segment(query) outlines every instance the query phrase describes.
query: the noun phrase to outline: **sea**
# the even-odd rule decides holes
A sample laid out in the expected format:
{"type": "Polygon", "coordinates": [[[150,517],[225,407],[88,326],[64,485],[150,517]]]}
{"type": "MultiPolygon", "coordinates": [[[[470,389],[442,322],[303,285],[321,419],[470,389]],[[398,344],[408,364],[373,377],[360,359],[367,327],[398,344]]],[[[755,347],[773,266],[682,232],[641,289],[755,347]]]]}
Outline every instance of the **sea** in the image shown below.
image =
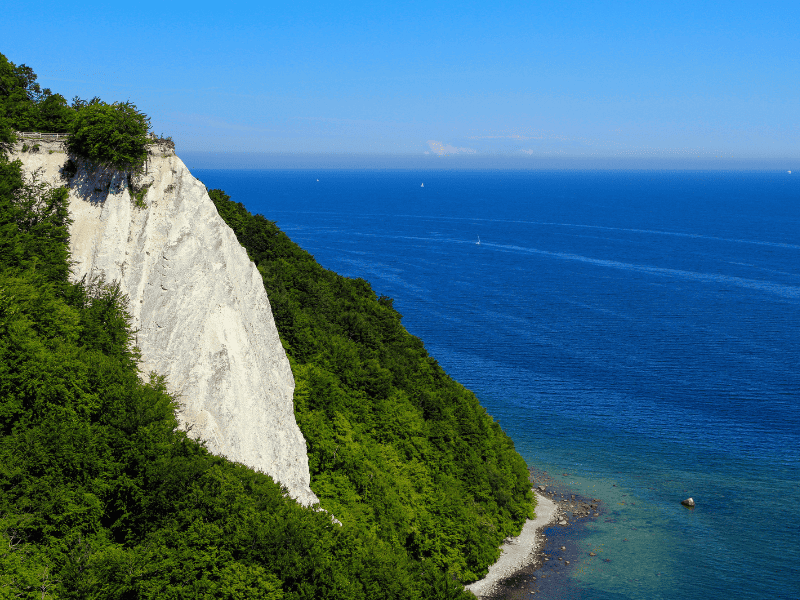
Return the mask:
{"type": "Polygon", "coordinates": [[[251,211],[271,219],[329,270],[368,280],[376,293],[392,296],[405,324],[451,376],[473,391],[514,442],[527,464],[582,496],[601,500],[601,515],[573,529],[550,527],[545,533],[567,542],[572,558],[555,586],[544,585],[545,577],[521,579],[516,597],[609,599],[800,599],[800,198],[800,175],[779,171],[227,170],[201,169],[193,173],[210,188],[220,188],[251,211]],[[680,505],[689,496],[696,502],[694,510],[680,505]]]}

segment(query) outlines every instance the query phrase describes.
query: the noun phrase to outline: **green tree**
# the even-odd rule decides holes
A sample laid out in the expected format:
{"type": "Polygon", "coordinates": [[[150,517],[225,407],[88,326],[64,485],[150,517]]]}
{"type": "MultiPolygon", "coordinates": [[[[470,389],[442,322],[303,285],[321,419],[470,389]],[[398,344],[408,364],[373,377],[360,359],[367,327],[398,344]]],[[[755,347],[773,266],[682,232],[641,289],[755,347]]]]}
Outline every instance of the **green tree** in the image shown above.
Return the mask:
{"type": "MultiPolygon", "coordinates": [[[[36,76],[32,69],[24,64],[17,66],[0,53],[0,128],[5,130],[0,137],[5,137],[15,129],[23,131],[35,129],[39,118],[36,102],[42,97],[43,92],[36,80],[36,76]]],[[[50,90],[46,90],[48,95],[50,90]]]]}
{"type": "Polygon", "coordinates": [[[79,107],[71,126],[71,135],[68,142],[69,151],[100,165],[108,166],[127,171],[141,171],[147,158],[148,134],[150,127],[150,119],[131,102],[109,104],[95,99],[79,107]]]}
{"type": "MultiPolygon", "coordinates": [[[[393,557],[404,556],[418,564],[427,560],[428,569],[464,582],[479,578],[499,554],[499,545],[505,537],[517,534],[534,507],[526,465],[509,438],[480,405],[475,395],[450,378],[426,351],[421,341],[406,331],[390,297],[377,297],[366,280],[346,278],[324,268],[262,215],[253,215],[220,190],[209,190],[210,198],[257,266],[269,296],[277,328],[293,369],[296,385],[294,399],[296,420],[307,441],[312,488],[326,508],[346,525],[352,525],[385,543],[393,557]]],[[[440,578],[435,585],[448,587],[440,578]]],[[[445,597],[440,589],[433,597],[445,597]]]]}
{"type": "Polygon", "coordinates": [[[27,65],[16,65],[0,53],[0,142],[7,150],[9,143],[14,141],[13,130],[63,133],[68,131],[75,112],[60,94],[52,94],[50,89],[41,87],[36,81],[38,75],[27,65]]]}
{"type": "MultiPolygon", "coordinates": [[[[20,173],[20,163],[0,160],[0,378],[0,598],[80,600],[175,599],[334,600],[399,600],[471,597],[435,565],[421,565],[396,544],[385,541],[358,524],[338,526],[328,513],[301,506],[287,497],[286,489],[264,474],[213,455],[177,428],[176,399],[167,394],[165,380],[155,375],[145,384],[140,376],[125,299],[116,285],[68,281],[68,238],[61,209],[64,199],[49,203],[47,189],[40,189],[20,173]]],[[[360,457],[353,443],[363,436],[344,416],[335,420],[333,441],[350,447],[343,457],[349,465],[360,457]]],[[[368,478],[359,477],[360,493],[372,494],[368,478]]],[[[380,485],[382,497],[395,484],[387,477],[380,485]]],[[[348,327],[363,326],[351,318],[348,327]]],[[[387,460],[395,460],[395,454],[387,450],[387,460]]]]}
{"type": "Polygon", "coordinates": [[[53,598],[51,589],[58,583],[51,578],[50,570],[40,549],[24,540],[19,526],[24,520],[18,516],[6,516],[0,517],[0,600],[23,599],[40,600],[53,598]]]}
{"type": "Polygon", "coordinates": [[[39,112],[39,121],[36,130],[42,132],[60,133],[69,131],[76,112],[68,105],[66,99],[60,94],[51,94],[42,99],[38,104],[39,112]]]}
{"type": "Polygon", "coordinates": [[[0,266],[17,271],[28,269],[36,270],[43,274],[51,281],[66,283],[69,272],[67,247],[69,219],[67,206],[68,190],[62,187],[55,188],[40,180],[36,172],[25,182],[18,176],[19,160],[10,164],[4,156],[0,156],[0,177],[4,178],[0,186],[0,261],[0,266]]]}

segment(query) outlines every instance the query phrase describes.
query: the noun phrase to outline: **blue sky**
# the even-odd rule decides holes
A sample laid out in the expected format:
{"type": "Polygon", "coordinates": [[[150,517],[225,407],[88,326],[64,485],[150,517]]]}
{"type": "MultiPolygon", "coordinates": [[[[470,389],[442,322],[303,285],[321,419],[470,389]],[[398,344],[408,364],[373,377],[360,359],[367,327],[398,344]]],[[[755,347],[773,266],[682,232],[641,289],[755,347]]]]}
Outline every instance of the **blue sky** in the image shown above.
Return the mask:
{"type": "Polygon", "coordinates": [[[4,6],[0,31],[0,51],[15,63],[26,63],[38,73],[41,83],[64,95],[132,101],[152,117],[153,130],[174,137],[179,150],[300,153],[510,156],[516,157],[697,158],[771,159],[800,157],[800,37],[796,2],[449,2],[376,3],[268,2],[130,2],[119,8],[95,1],[16,3],[4,6]]]}

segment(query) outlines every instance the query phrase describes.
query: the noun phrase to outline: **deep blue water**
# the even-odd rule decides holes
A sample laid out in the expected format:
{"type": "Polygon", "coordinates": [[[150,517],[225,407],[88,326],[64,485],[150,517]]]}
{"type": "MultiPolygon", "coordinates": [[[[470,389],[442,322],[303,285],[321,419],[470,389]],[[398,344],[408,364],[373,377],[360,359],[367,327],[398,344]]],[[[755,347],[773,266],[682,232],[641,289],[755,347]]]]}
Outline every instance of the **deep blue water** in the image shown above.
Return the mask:
{"type": "Polygon", "coordinates": [[[571,594],[584,598],[800,598],[800,401],[800,177],[782,172],[593,172],[225,171],[205,170],[194,172],[209,188],[222,188],[236,200],[271,219],[327,267],[345,275],[368,279],[377,293],[391,295],[407,326],[451,375],[473,391],[510,436],[525,459],[587,495],[602,499],[609,512],[578,541],[585,555],[570,566],[571,594]],[[692,495],[698,507],[687,511],[679,502],[692,495]]]}

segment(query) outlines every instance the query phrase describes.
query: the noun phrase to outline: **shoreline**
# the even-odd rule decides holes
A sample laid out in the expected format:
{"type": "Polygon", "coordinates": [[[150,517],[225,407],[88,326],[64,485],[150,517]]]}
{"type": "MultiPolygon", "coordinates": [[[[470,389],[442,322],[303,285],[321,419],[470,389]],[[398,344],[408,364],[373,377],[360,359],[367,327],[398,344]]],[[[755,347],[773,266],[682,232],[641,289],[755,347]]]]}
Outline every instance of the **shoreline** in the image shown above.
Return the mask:
{"type": "Polygon", "coordinates": [[[534,490],[537,499],[536,518],[527,520],[520,534],[516,537],[504,542],[501,547],[501,554],[498,560],[490,566],[487,574],[484,578],[464,587],[478,598],[488,597],[493,594],[500,583],[535,561],[536,557],[535,551],[544,544],[544,536],[542,530],[547,526],[557,520],[559,509],[558,503],[534,490]]]}

